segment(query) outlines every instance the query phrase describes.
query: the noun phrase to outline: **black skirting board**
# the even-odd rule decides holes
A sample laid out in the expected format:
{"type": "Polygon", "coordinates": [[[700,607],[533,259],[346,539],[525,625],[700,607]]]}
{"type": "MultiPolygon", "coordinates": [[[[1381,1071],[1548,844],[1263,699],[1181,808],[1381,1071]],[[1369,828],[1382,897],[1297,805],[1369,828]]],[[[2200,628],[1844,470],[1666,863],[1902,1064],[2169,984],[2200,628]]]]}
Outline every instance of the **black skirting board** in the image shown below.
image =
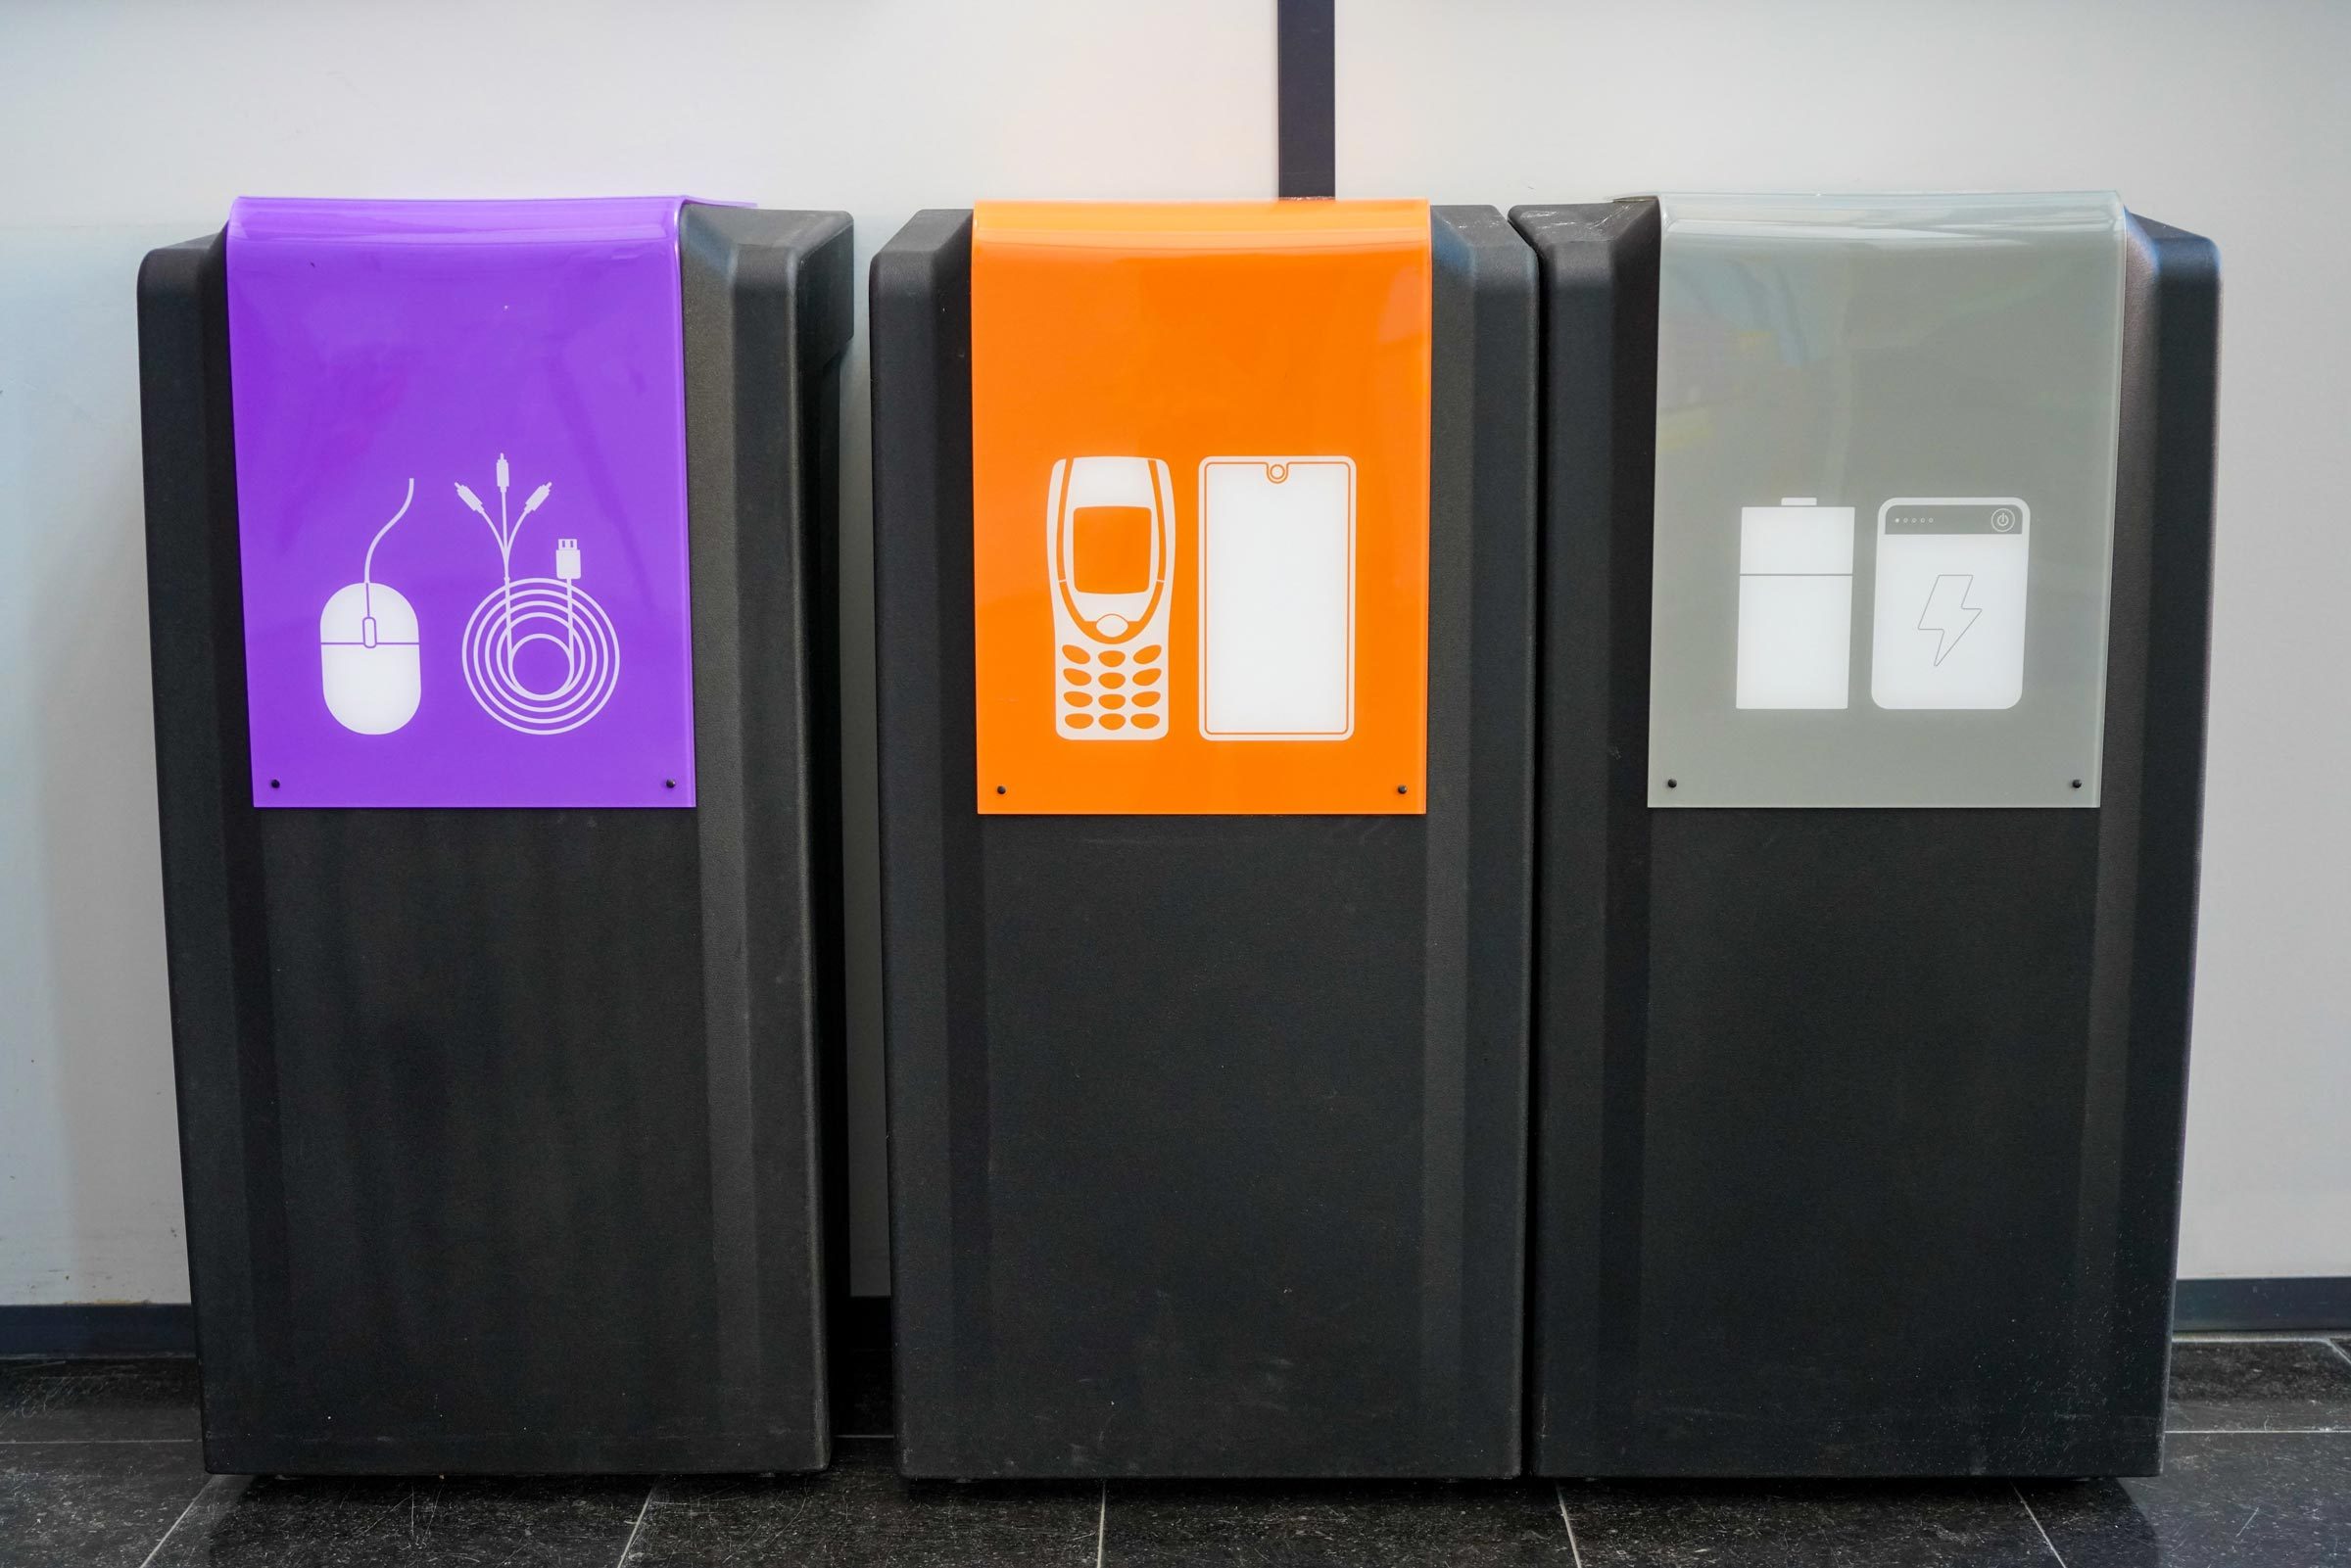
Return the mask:
{"type": "Polygon", "coordinates": [[[207,1462],[215,1471],[337,1473],[798,1470],[826,1463],[819,1110],[838,1080],[838,813],[834,629],[839,367],[849,334],[852,267],[846,215],[687,207],[681,220],[697,806],[679,810],[260,810],[251,805],[223,242],[219,235],[152,253],[138,280],[150,594],[169,970],[207,1462]]]}
{"type": "Polygon", "coordinates": [[[2100,806],[2050,810],[1652,810],[1645,804],[1659,222],[1653,201],[1514,211],[1541,262],[1545,311],[1543,714],[1530,1322],[1530,1469],[1557,1476],[2143,1475],[2159,1465],[2181,1168],[2203,766],[2218,288],[2213,247],[2197,237],[2135,218],[2127,246],[2125,357],[2100,806]]]}
{"type": "Polygon", "coordinates": [[[1518,1470],[1533,651],[1534,265],[1523,243],[1492,209],[1435,209],[1428,810],[1425,816],[983,816],[975,812],[970,356],[971,215],[920,214],[874,259],[872,288],[883,875],[900,1467],[916,1476],[1505,1476],[1518,1470]]]}

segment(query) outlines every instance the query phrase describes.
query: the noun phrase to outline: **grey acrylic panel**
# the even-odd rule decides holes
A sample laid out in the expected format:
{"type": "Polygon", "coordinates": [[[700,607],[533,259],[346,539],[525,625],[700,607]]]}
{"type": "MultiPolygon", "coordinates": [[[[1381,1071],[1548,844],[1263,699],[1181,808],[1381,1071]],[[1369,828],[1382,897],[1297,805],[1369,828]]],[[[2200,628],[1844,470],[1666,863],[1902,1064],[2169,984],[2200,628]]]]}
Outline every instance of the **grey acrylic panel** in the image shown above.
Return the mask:
{"type": "Polygon", "coordinates": [[[2111,194],[2021,196],[1686,196],[1662,198],[1649,802],[1657,806],[2095,806],[2097,798],[2119,405],[2125,212],[2111,194]]]}

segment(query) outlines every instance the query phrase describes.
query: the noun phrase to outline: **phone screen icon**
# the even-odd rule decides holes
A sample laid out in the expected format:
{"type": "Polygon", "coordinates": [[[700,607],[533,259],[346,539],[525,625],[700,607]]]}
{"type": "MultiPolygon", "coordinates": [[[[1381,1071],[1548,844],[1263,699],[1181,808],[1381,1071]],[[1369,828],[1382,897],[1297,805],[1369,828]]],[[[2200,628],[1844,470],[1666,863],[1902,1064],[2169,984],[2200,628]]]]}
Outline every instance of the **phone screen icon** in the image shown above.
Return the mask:
{"type": "Polygon", "coordinates": [[[1340,740],[1353,735],[1355,588],[1354,575],[1356,469],[1352,458],[1342,456],[1217,457],[1203,460],[1200,473],[1200,735],[1216,741],[1340,740]]]}

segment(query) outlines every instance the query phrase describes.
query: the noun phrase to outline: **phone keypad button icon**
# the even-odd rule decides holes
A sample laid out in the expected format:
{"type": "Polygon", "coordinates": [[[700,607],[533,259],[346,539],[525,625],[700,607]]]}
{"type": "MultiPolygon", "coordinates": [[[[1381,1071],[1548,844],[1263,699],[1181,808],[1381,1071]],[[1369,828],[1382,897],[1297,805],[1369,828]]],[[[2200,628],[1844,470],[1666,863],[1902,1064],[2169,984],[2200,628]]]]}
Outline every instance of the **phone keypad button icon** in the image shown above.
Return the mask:
{"type": "Polygon", "coordinates": [[[1103,695],[1100,699],[1101,706],[1107,709],[1114,709],[1123,708],[1126,704],[1127,698],[1122,694],[1112,693],[1103,695]]]}
{"type": "Polygon", "coordinates": [[[1118,713],[1108,713],[1102,715],[1100,720],[1102,727],[1107,730],[1117,730],[1125,726],[1127,719],[1125,715],[1118,713]]]}
{"type": "Polygon", "coordinates": [[[1154,690],[1147,690],[1133,693],[1131,699],[1135,707],[1146,708],[1156,705],[1159,701],[1162,694],[1154,690]]]}
{"type": "Polygon", "coordinates": [[[1137,686],[1151,686],[1158,682],[1163,672],[1158,667],[1135,670],[1132,679],[1137,686]]]}
{"type": "Polygon", "coordinates": [[[1116,689],[1125,685],[1127,678],[1124,674],[1113,672],[1107,672],[1101,678],[1101,685],[1106,689],[1116,689]]]}
{"type": "Polygon", "coordinates": [[[1064,644],[1061,650],[1064,656],[1072,662],[1081,664],[1091,662],[1091,654],[1084,648],[1076,644],[1064,644]]]}
{"type": "Polygon", "coordinates": [[[1073,691],[1064,692],[1064,701],[1074,707],[1083,707],[1091,705],[1093,698],[1091,694],[1085,691],[1073,691]]]}
{"type": "Polygon", "coordinates": [[[1092,677],[1083,670],[1073,668],[1068,668],[1063,671],[1065,680],[1073,685],[1080,686],[1090,684],[1092,677]]]}
{"type": "Polygon", "coordinates": [[[1164,650],[1161,644],[1151,644],[1136,649],[1133,656],[1137,664],[1155,664],[1164,650]]]}
{"type": "Polygon", "coordinates": [[[1115,667],[1125,662],[1127,655],[1119,650],[1106,650],[1100,656],[1101,663],[1107,667],[1115,667]]]}
{"type": "Polygon", "coordinates": [[[1083,729],[1091,726],[1094,722],[1094,715],[1080,712],[1064,715],[1063,722],[1069,727],[1075,729],[1083,729]]]}
{"type": "Polygon", "coordinates": [[[1146,713],[1139,713],[1130,716],[1132,724],[1138,729],[1147,730],[1154,728],[1159,724],[1158,715],[1146,713]]]}

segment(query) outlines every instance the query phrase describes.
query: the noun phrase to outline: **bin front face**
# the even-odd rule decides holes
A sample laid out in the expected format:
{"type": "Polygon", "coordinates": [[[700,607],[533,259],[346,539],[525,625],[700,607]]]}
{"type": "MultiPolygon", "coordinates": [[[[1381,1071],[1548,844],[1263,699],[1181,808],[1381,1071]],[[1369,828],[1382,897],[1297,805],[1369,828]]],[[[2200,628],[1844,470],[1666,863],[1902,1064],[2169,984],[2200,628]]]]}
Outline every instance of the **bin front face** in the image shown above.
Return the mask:
{"type": "MultiPolygon", "coordinates": [[[[2037,262],[2042,286],[1975,299],[1956,325],[1857,309],[1884,247],[1842,274],[1881,386],[1897,386],[1906,351],[1938,374],[2058,297],[2108,301],[2122,322],[2114,356],[2100,304],[2072,328],[2073,360],[2018,395],[1995,360],[1925,402],[1968,398],[2003,415],[1902,433],[1895,392],[1812,440],[1796,412],[1765,410],[1793,439],[1759,445],[1751,497],[1694,508],[1693,444],[1740,440],[1742,409],[1697,403],[1659,322],[1696,298],[1661,248],[1656,203],[1515,213],[1544,262],[1548,319],[1543,839],[1536,1025],[1537,1120],[1530,1341],[1531,1466],[1552,1475],[2133,1474],[2158,1463],[2184,1082],[2201,762],[2214,336],[2210,247],[2125,216],[2122,253],[2105,261],[2068,247],[2103,233],[2085,223],[2037,262]],[[1562,393],[1597,356],[1613,359],[1617,388],[1607,403],[1562,393]],[[2034,484],[1993,481],[2019,438],[2034,484]],[[2020,399],[2046,398],[2048,422],[2009,417],[2020,399]],[[2111,513],[2089,514],[2083,497],[2111,488],[2111,513]],[[2087,431],[2085,451],[2039,450],[2087,431]]],[[[1833,348],[1817,336],[1745,348],[1796,382],[1833,348]]],[[[1736,290],[1743,309],[1803,293],[1736,290]]],[[[1868,220],[1826,242],[1868,244],[1868,220]]]]}
{"type": "Polygon", "coordinates": [[[1397,203],[983,214],[925,214],[876,258],[873,292],[886,956],[901,1465],[914,1475],[1503,1475],[1516,1469],[1531,624],[1532,258],[1494,215],[1397,203]],[[987,290],[1042,287],[1070,303],[1032,340],[987,290]],[[1070,385],[1022,401],[1043,373],[1070,385]]]}
{"type": "Polygon", "coordinates": [[[826,1460],[811,1021],[837,1017],[825,909],[827,796],[797,782],[830,750],[804,698],[802,624],[832,593],[816,552],[851,278],[846,218],[685,205],[619,203],[619,234],[591,232],[609,204],[425,204],[384,237],[333,203],[266,214],[299,277],[249,266],[240,335],[234,236],[155,252],[140,276],[149,560],[168,953],[208,1464],[223,1472],[589,1473],[817,1468],[826,1460]],[[483,449],[475,473],[427,465],[445,420],[483,449]],[[383,657],[399,660],[400,701],[337,687],[340,660],[373,682],[383,657]],[[429,396],[488,366],[502,370],[461,412],[429,396]],[[408,330],[458,295],[463,323],[423,339],[408,330]],[[587,298],[596,330],[568,336],[552,317],[587,298]],[[618,632],[620,662],[605,661],[594,600],[618,632]],[[476,605],[496,629],[478,646],[461,636],[476,605]],[[497,239],[467,246],[445,231],[489,222],[497,239]],[[500,575],[502,514],[514,549],[510,584],[500,575]]]}

